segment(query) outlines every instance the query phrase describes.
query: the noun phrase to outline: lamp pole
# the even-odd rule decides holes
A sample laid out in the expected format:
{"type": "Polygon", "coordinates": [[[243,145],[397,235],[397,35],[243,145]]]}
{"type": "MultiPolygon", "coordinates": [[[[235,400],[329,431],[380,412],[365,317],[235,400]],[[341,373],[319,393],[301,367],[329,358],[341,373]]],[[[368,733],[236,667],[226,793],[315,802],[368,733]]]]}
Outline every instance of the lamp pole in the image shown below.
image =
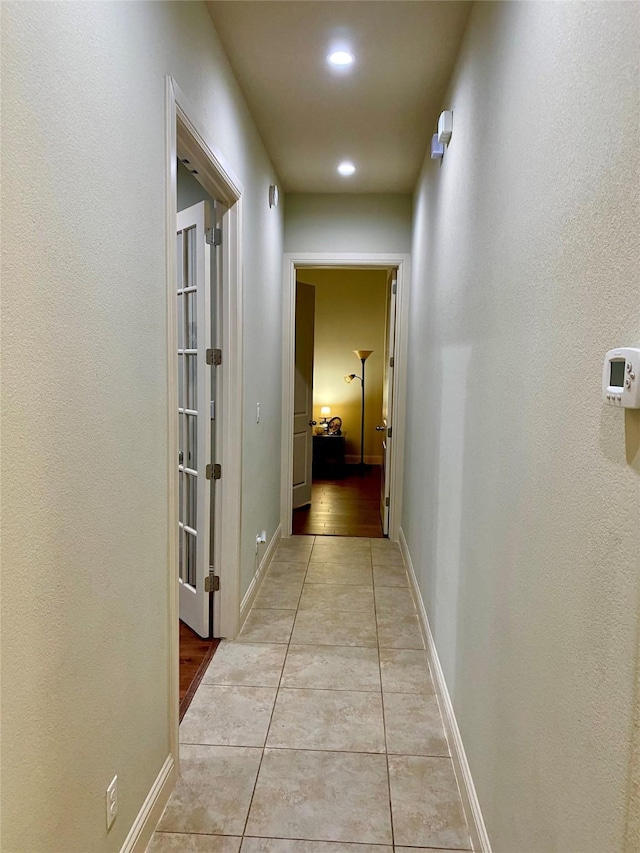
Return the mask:
{"type": "Polygon", "coordinates": [[[361,405],[361,442],[360,465],[361,472],[364,468],[364,427],[365,405],[365,358],[361,359],[362,366],[361,389],[362,398],[361,405]]]}
{"type": "Polygon", "coordinates": [[[359,350],[353,351],[361,361],[362,368],[361,383],[361,441],[360,466],[360,472],[364,473],[364,440],[365,418],[365,361],[370,356],[373,351],[359,350]]]}

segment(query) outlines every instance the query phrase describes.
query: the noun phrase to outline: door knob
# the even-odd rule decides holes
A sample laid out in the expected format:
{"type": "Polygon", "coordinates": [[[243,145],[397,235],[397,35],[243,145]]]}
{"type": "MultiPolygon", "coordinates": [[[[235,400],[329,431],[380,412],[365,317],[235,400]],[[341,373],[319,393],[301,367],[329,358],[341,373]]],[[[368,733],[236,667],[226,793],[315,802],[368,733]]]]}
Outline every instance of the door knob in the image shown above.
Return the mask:
{"type": "Polygon", "coordinates": [[[387,428],[384,426],[379,426],[379,425],[375,427],[376,431],[383,431],[387,428]]]}
{"type": "Polygon", "coordinates": [[[317,422],[314,420],[310,420],[309,422],[309,426],[313,426],[317,425],[317,422]]]}

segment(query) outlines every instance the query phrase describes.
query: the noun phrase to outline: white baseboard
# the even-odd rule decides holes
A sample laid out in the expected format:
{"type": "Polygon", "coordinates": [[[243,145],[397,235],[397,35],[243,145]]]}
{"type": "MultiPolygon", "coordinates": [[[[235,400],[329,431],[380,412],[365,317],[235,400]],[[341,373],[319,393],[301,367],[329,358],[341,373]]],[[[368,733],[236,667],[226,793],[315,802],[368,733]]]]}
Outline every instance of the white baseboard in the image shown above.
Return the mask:
{"type": "Polygon", "coordinates": [[[256,597],[265,574],[272,560],[278,545],[282,536],[282,526],[280,523],[267,547],[258,567],[257,571],[248,588],[242,601],[240,611],[239,630],[241,629],[251,608],[256,597]]]}
{"type": "Polygon", "coordinates": [[[404,533],[400,527],[399,538],[404,562],[407,570],[416,604],[426,649],[448,741],[469,830],[473,849],[477,853],[491,853],[491,846],[459,729],[434,640],[404,533]]]}
{"type": "MultiPolygon", "coordinates": [[[[364,464],[369,465],[382,465],[382,456],[378,455],[364,455],[364,464]]],[[[345,464],[350,465],[360,464],[360,455],[345,454],[345,464]]]]}
{"type": "Polygon", "coordinates": [[[123,844],[120,853],[144,853],[160,819],[176,781],[177,770],[173,755],[168,755],[135,820],[123,844]]]}

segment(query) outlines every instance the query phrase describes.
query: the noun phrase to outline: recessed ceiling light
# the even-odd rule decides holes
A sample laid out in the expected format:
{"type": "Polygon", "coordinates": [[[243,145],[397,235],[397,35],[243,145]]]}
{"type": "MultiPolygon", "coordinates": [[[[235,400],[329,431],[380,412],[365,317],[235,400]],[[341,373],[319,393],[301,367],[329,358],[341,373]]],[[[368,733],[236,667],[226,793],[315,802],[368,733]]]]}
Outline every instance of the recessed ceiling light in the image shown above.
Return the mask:
{"type": "Polygon", "coordinates": [[[351,65],[354,61],[354,56],[347,51],[342,50],[338,50],[329,54],[327,57],[328,62],[336,66],[342,66],[340,67],[351,65]]]}
{"type": "Polygon", "coordinates": [[[341,175],[345,176],[349,176],[355,173],[356,169],[355,165],[349,161],[345,161],[340,163],[337,170],[341,175]]]}

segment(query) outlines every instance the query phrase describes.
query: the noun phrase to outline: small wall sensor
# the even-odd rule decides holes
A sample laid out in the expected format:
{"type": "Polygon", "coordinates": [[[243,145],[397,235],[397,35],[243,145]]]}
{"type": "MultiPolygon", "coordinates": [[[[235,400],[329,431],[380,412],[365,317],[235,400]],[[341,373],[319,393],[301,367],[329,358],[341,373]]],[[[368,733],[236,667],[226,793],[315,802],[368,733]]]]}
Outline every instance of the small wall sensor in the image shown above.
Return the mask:
{"type": "Polygon", "coordinates": [[[441,159],[444,154],[444,144],[439,142],[437,134],[433,134],[431,142],[431,159],[441,159]]]}
{"type": "Polygon", "coordinates": [[[269,204],[270,208],[277,207],[279,199],[279,193],[277,185],[270,185],[269,190],[269,204]]]}
{"type": "Polygon", "coordinates": [[[439,143],[448,144],[452,135],[453,111],[443,111],[440,115],[438,122],[438,131],[437,136],[439,143]]]}

